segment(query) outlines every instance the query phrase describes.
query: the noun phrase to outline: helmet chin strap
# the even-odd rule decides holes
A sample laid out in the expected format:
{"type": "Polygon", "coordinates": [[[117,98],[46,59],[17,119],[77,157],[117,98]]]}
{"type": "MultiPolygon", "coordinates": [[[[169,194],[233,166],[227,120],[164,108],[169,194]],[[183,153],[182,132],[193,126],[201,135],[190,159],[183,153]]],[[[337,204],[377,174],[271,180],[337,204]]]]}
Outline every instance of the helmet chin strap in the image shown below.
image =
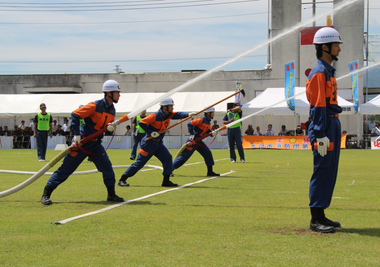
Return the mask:
{"type": "Polygon", "coordinates": [[[211,112],[208,112],[204,114],[208,117],[208,118],[212,120],[214,118],[211,116],[211,112]]]}
{"type": "Polygon", "coordinates": [[[113,102],[114,103],[118,103],[118,101],[113,98],[113,92],[111,92],[111,96],[107,96],[109,97],[109,99],[110,97],[113,102]]]}
{"type": "Polygon", "coordinates": [[[327,47],[329,47],[329,51],[324,50],[322,49],[323,52],[325,52],[331,56],[333,60],[338,61],[338,58],[334,55],[331,54],[331,46],[331,45],[327,47]]]}

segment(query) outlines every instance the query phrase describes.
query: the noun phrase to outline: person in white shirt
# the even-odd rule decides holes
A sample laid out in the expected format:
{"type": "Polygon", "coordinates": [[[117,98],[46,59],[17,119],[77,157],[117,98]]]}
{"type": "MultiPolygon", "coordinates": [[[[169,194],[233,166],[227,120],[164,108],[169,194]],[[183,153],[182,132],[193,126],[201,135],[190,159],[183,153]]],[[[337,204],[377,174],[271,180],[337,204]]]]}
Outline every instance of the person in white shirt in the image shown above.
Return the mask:
{"type": "Polygon", "coordinates": [[[254,134],[252,135],[258,136],[262,136],[263,135],[262,132],[263,131],[261,131],[259,126],[257,126],[255,132],[254,130],[254,134]]]}
{"type": "Polygon", "coordinates": [[[64,123],[62,127],[62,128],[65,133],[65,135],[70,135],[70,129],[71,125],[68,120],[69,119],[65,119],[64,123]]]}
{"type": "Polygon", "coordinates": [[[275,134],[274,130],[272,130],[272,124],[270,124],[269,123],[268,128],[264,135],[267,136],[274,136],[275,134]]]}
{"type": "Polygon", "coordinates": [[[26,121],[22,120],[20,125],[18,127],[19,129],[24,130],[25,130],[25,129],[27,126],[26,127],[25,122],[26,121]]]}
{"type": "Polygon", "coordinates": [[[370,120],[370,122],[367,122],[368,127],[370,132],[372,133],[373,128],[377,127],[376,126],[376,124],[374,120],[376,119],[373,117],[371,117],[370,120]]]}
{"type": "Polygon", "coordinates": [[[371,132],[371,136],[380,136],[380,124],[378,123],[377,122],[375,128],[374,126],[371,132]]]}

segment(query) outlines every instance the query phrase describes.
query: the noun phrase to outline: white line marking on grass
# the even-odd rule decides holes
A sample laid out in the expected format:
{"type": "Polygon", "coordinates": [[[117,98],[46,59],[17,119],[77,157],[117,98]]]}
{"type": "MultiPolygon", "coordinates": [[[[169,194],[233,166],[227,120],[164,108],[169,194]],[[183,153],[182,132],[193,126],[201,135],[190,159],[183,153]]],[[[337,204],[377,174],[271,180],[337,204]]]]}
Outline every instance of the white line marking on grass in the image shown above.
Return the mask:
{"type": "MultiPolygon", "coordinates": [[[[182,165],[184,166],[188,166],[200,164],[204,163],[204,161],[200,161],[202,162],[191,163],[182,165]]],[[[213,160],[216,161],[228,160],[226,157],[226,159],[223,159],[213,160]]]]}
{"type": "Polygon", "coordinates": [[[217,178],[221,176],[226,176],[227,175],[236,172],[232,170],[231,171],[220,175],[220,176],[216,176],[205,179],[199,180],[195,182],[187,184],[173,188],[165,190],[134,199],[126,201],[121,203],[115,204],[105,208],[95,211],[84,214],[70,218],[62,220],[57,222],[53,222],[52,224],[61,225],[71,221],[89,216],[93,215],[119,207],[123,205],[142,200],[155,196],[173,191],[177,190],[207,181],[217,178]]]}
{"type": "MultiPolygon", "coordinates": [[[[27,174],[32,175],[38,173],[36,172],[21,171],[7,170],[0,170],[0,173],[22,174],[27,174]]],[[[72,175],[76,175],[87,174],[96,173],[99,171],[96,169],[92,170],[74,172],[72,175]]],[[[156,169],[163,170],[163,167],[152,165],[145,165],[144,168],[150,168],[152,169],[141,170],[143,171],[147,171],[156,169]]],[[[118,166],[113,166],[113,169],[120,168],[127,168],[131,165],[116,165],[118,166]]],[[[51,175],[54,173],[52,172],[47,172],[42,175],[51,175]]]]}

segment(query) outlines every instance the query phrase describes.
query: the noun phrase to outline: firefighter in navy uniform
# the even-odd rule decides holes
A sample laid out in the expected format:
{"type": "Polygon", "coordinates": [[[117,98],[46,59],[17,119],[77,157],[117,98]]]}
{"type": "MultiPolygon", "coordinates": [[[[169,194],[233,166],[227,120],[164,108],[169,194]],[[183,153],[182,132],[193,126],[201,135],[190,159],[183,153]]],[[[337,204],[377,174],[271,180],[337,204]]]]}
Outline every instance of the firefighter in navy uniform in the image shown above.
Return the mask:
{"type": "Polygon", "coordinates": [[[212,107],[204,111],[204,116],[197,118],[193,120],[188,123],[188,129],[190,136],[188,139],[188,146],[182,153],[178,158],[176,158],[173,164],[173,170],[180,168],[192,155],[196,150],[200,153],[204,159],[207,167],[207,176],[220,176],[220,174],[214,173],[213,168],[214,162],[212,154],[208,147],[202,140],[197,143],[191,142],[194,140],[207,134],[211,132],[211,121],[214,116],[215,109],[212,107]]]}
{"type": "Polygon", "coordinates": [[[42,204],[51,206],[52,202],[50,199],[51,193],[73,173],[86,157],[90,155],[92,161],[100,172],[103,174],[103,180],[108,192],[107,201],[118,202],[124,202],[124,199],[115,194],[115,176],[111,162],[102,144],[102,135],[82,145],[80,142],[81,139],[94,133],[104,128],[110,123],[114,121],[116,111],[113,103],[117,103],[120,97],[120,84],[114,80],[107,80],[103,85],[102,90],[104,93],[104,98],[100,100],[96,100],[73,111],[71,115],[72,119],[72,128],[74,135],[72,146],[74,150],[64,158],[62,165],[54,172],[48,181],[41,200],[42,204]],[[81,119],[85,120],[80,127],[81,119]]]}
{"type": "Polygon", "coordinates": [[[341,127],[338,115],[342,110],[337,101],[337,83],[334,77],[335,70],[331,65],[334,60],[338,60],[337,56],[341,50],[340,45],[342,42],[338,31],[330,27],[325,27],[318,30],[315,35],[313,43],[315,44],[318,63],[308,76],[306,87],[306,92],[310,107],[309,114],[312,120],[310,124],[308,134],[313,152],[313,163],[314,167],[312,176],[310,182],[309,192],[311,217],[310,230],[323,233],[334,233],[336,229],[341,227],[340,222],[328,220],[325,215],[324,210],[330,206],[331,201],[337,177],[340,151],[341,135],[341,127]]]}
{"type": "Polygon", "coordinates": [[[167,129],[169,127],[171,119],[183,119],[195,115],[183,112],[173,112],[174,103],[172,97],[164,98],[160,103],[160,109],[156,112],[149,115],[142,119],[139,124],[146,134],[141,141],[141,148],[135,163],[130,166],[121,177],[118,183],[119,186],[126,187],[130,185],[125,181],[130,177],[134,176],[149,160],[152,156],[156,156],[160,160],[163,165],[163,178],[162,187],[175,187],[179,185],[170,181],[170,177],[173,169],[172,156],[163,143],[163,139],[165,135],[165,132],[159,134],[159,131],[167,129]],[[151,136],[151,139],[144,141],[151,136]]]}

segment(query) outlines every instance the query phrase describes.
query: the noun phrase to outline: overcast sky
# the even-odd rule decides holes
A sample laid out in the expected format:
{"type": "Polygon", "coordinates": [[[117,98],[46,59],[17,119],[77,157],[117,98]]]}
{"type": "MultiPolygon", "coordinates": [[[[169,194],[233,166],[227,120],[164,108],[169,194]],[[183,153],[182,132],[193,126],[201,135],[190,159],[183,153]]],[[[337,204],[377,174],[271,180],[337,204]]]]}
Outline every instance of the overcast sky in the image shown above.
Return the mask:
{"type": "MultiPolygon", "coordinates": [[[[16,0],[0,3],[0,75],[17,74],[108,73],[115,72],[116,64],[125,73],[156,72],[177,72],[182,70],[199,69],[209,70],[233,57],[266,41],[268,33],[268,0],[131,0],[127,1],[115,0],[73,0],[67,1],[16,0]]],[[[247,56],[222,68],[224,70],[263,69],[267,62],[267,47],[263,46],[247,56]]],[[[380,0],[370,0],[370,35],[378,35],[379,16],[375,14],[380,11],[380,0]]],[[[303,20],[309,19],[311,15],[311,5],[303,5],[303,20]]],[[[321,14],[332,8],[332,4],[320,3],[317,10],[321,14]]],[[[317,26],[324,26],[325,19],[318,21],[317,26]]],[[[304,3],[312,0],[303,0],[304,3]]]]}

